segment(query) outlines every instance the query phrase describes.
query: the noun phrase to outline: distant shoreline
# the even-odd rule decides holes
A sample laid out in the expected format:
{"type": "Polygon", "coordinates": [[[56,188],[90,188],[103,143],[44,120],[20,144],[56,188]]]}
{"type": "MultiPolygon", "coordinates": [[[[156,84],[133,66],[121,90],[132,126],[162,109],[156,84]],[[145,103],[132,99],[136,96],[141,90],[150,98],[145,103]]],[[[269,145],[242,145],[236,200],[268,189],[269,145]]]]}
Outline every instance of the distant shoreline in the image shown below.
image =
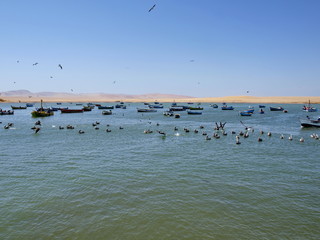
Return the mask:
{"type": "Polygon", "coordinates": [[[277,96],[279,97],[265,97],[243,96],[233,96],[219,97],[197,98],[178,98],[168,97],[160,98],[149,96],[145,98],[123,98],[114,96],[110,98],[95,96],[88,97],[86,96],[78,96],[76,95],[71,97],[60,97],[48,96],[34,97],[30,98],[25,96],[0,96],[6,103],[30,102],[40,102],[41,98],[45,102],[55,103],[56,102],[77,102],[81,103],[94,102],[115,102],[119,101],[128,102],[152,102],[156,101],[165,103],[172,102],[182,102],[205,103],[221,103],[225,102],[230,104],[231,103],[244,103],[285,104],[308,104],[310,99],[311,104],[320,104],[320,97],[310,97],[306,96],[300,97],[295,96],[285,97],[277,96]]]}

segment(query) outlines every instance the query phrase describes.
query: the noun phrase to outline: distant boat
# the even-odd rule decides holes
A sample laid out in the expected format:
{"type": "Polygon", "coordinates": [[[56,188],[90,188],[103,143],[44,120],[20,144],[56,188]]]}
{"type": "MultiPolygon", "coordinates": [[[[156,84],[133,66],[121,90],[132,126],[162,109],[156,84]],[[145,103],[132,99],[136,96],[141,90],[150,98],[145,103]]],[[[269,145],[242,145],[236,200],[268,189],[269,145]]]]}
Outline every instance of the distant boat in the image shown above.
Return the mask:
{"type": "Polygon", "coordinates": [[[34,117],[48,117],[54,115],[54,112],[51,110],[47,108],[45,108],[47,109],[43,108],[43,102],[41,99],[41,104],[40,108],[39,108],[36,110],[31,112],[33,118],[34,117]]]}
{"type": "Polygon", "coordinates": [[[2,110],[0,107],[0,115],[13,115],[14,113],[14,111],[12,110],[2,110]]]}
{"type": "Polygon", "coordinates": [[[265,108],[265,105],[259,105],[259,108],[265,108]]]}
{"type": "Polygon", "coordinates": [[[10,107],[14,110],[22,109],[26,109],[28,107],[26,106],[12,106],[10,107]]]}
{"type": "Polygon", "coordinates": [[[162,115],[167,116],[174,116],[174,113],[171,111],[166,111],[162,113],[164,114],[162,115]]]}
{"type": "Polygon", "coordinates": [[[162,104],[158,104],[152,105],[149,104],[149,108],[163,108],[163,105],[162,104]]]}
{"type": "Polygon", "coordinates": [[[308,117],[305,119],[300,119],[301,127],[320,127],[320,117],[317,119],[311,119],[308,117]]]}
{"type": "Polygon", "coordinates": [[[58,102],[55,104],[60,105],[63,103],[58,102]]]}
{"type": "Polygon", "coordinates": [[[92,111],[92,107],[90,106],[83,106],[83,111],[92,111]]]}
{"type": "Polygon", "coordinates": [[[317,108],[311,106],[310,99],[309,102],[307,106],[304,105],[302,109],[304,110],[302,111],[311,112],[316,112],[317,110],[317,108]]]}
{"type": "Polygon", "coordinates": [[[203,113],[200,111],[193,110],[189,110],[188,109],[187,114],[194,115],[200,115],[203,113]]]}
{"type": "Polygon", "coordinates": [[[253,113],[252,112],[242,111],[240,112],[240,116],[252,116],[253,113]]]}
{"type": "Polygon", "coordinates": [[[284,109],[283,108],[279,106],[280,107],[270,107],[270,111],[283,111],[284,109]]]}
{"type": "Polygon", "coordinates": [[[112,115],[112,111],[110,110],[104,110],[103,112],[102,110],[102,115],[112,115]]]}
{"type": "Polygon", "coordinates": [[[31,103],[26,103],[26,107],[33,107],[35,105],[31,103]]]}
{"type": "Polygon", "coordinates": [[[114,106],[98,106],[98,109],[114,109],[114,106]]]}
{"type": "Polygon", "coordinates": [[[203,107],[189,107],[190,110],[203,110],[203,107]]]}
{"type": "Polygon", "coordinates": [[[221,107],[221,110],[233,110],[235,109],[231,106],[229,106],[225,105],[221,107]]]}
{"type": "Polygon", "coordinates": [[[82,113],[85,111],[82,109],[60,109],[61,113],[82,113]]]}
{"type": "Polygon", "coordinates": [[[175,113],[174,118],[180,118],[180,114],[176,114],[175,113]]]}
{"type": "Polygon", "coordinates": [[[218,105],[216,104],[211,104],[210,106],[213,108],[218,108],[218,105]]]}
{"type": "Polygon", "coordinates": [[[138,108],[137,111],[138,112],[148,113],[149,112],[157,112],[157,110],[152,108],[138,108]]]}
{"type": "Polygon", "coordinates": [[[186,109],[185,108],[181,106],[182,107],[177,106],[169,108],[169,111],[185,111],[186,109]]]}

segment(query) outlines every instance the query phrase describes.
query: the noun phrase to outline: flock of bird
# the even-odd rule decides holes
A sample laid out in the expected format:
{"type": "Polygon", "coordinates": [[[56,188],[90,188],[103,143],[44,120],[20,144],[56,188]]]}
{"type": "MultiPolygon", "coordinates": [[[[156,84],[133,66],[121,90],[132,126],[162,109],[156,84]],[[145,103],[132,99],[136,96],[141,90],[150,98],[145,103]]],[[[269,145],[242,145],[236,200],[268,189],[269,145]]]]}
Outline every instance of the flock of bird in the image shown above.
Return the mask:
{"type": "MultiPolygon", "coordinates": [[[[199,127],[192,130],[189,128],[185,127],[181,130],[186,133],[192,132],[195,134],[200,134],[204,136],[204,140],[219,139],[228,135],[228,133],[224,128],[226,123],[220,123],[220,125],[216,123],[216,127],[213,128],[213,132],[214,133],[210,134],[205,130],[205,126],[201,125],[199,127]]],[[[254,128],[250,127],[245,127],[243,131],[231,131],[230,134],[235,136],[235,144],[241,144],[241,139],[245,139],[254,134],[254,128]]],[[[166,138],[168,135],[165,131],[161,130],[152,130],[149,128],[143,131],[144,134],[150,134],[155,133],[162,137],[162,138],[166,138]]],[[[260,142],[264,140],[263,136],[266,135],[269,139],[274,135],[270,131],[266,133],[261,130],[258,134],[257,141],[260,142]]],[[[31,128],[35,134],[39,134],[42,124],[40,120],[37,120],[31,128]]],[[[94,130],[99,130],[101,125],[100,126],[100,122],[97,121],[91,124],[94,130]]],[[[59,130],[68,129],[75,129],[75,126],[71,125],[65,126],[59,126],[58,128],[59,130]]],[[[175,136],[180,136],[179,129],[176,125],[173,130],[175,136]]],[[[14,127],[14,123],[8,123],[2,128],[9,129],[14,127]]],[[[320,138],[318,134],[312,133],[310,136],[312,139],[319,140],[320,138]]],[[[105,132],[111,132],[110,124],[106,124],[105,132]]],[[[80,129],[76,132],[80,134],[85,134],[85,130],[80,129]]],[[[294,139],[292,133],[287,138],[290,142],[294,139]]],[[[299,142],[303,142],[306,140],[302,137],[299,137],[299,142]]],[[[285,139],[284,133],[279,136],[280,139],[285,139]]],[[[117,128],[120,130],[124,129],[124,127],[120,126],[117,128]]],[[[160,124],[156,123],[156,127],[159,128],[160,124]]],[[[147,122],[151,125],[152,123],[151,121],[147,122]]]]}

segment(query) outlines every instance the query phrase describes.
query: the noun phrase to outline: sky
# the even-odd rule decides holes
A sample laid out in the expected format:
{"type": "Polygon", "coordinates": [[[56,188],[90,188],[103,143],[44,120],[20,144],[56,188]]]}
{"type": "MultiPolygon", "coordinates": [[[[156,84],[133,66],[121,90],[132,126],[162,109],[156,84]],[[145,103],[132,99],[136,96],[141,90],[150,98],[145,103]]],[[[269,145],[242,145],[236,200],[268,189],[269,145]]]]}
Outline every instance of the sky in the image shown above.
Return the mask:
{"type": "Polygon", "coordinates": [[[175,94],[195,97],[250,96],[320,96],[320,0],[54,0],[0,0],[0,92],[25,89],[34,92],[50,91],[57,92],[92,93],[135,94],[148,94],[152,93],[175,94]],[[156,5],[149,13],[149,9],[156,5]]]}

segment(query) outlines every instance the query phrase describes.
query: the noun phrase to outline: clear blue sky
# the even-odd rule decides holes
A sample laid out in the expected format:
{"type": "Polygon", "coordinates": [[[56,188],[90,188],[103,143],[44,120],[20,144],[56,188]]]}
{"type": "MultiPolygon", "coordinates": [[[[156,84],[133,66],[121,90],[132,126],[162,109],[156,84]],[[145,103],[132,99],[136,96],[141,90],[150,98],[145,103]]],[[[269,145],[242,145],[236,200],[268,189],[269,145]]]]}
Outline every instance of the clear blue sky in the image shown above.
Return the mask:
{"type": "Polygon", "coordinates": [[[320,90],[320,0],[54,0],[1,0],[0,5],[0,65],[0,91],[26,89],[33,92],[46,91],[64,92],[85,93],[97,92],[134,94],[157,93],[167,93],[201,97],[212,97],[238,95],[267,96],[319,96],[320,90]],[[151,12],[147,12],[155,3],[156,7],[151,12]],[[63,65],[62,71],[57,64],[63,65]],[[39,65],[33,66],[37,61],[39,65]]]}

